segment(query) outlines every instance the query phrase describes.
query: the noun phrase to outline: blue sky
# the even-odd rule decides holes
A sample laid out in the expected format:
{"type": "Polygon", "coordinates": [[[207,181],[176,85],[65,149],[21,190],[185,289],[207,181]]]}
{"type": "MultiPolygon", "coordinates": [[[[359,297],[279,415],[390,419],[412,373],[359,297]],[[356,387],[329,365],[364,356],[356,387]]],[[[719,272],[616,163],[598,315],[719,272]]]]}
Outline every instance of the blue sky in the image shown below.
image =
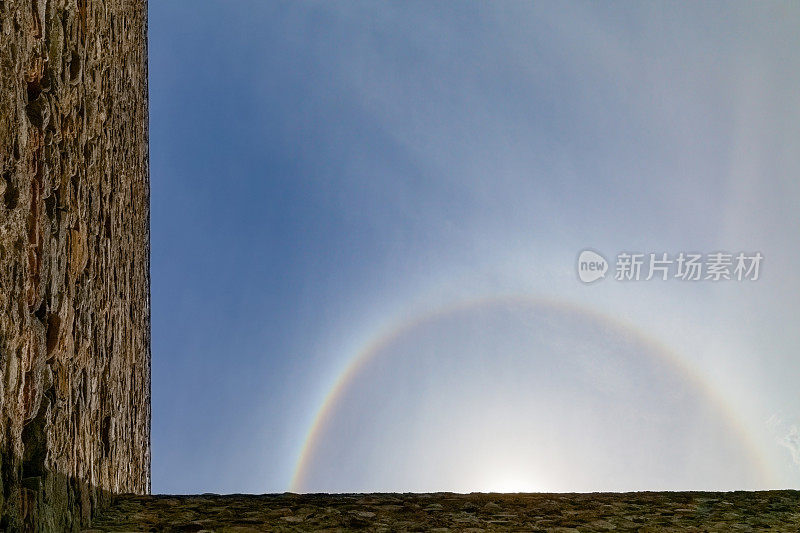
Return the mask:
{"type": "MultiPolygon", "coordinates": [[[[307,436],[327,396],[356,354],[397,325],[465,300],[501,294],[547,298],[608,315],[664,345],[716,394],[750,435],[769,470],[768,486],[800,486],[800,401],[797,396],[800,338],[794,325],[797,303],[800,124],[800,11],[794,3],[486,3],[258,2],[162,1],[149,5],[153,378],[153,492],[279,492],[289,489],[307,436]],[[612,258],[617,252],[762,251],[766,260],[762,279],[752,283],[603,282],[585,287],[575,277],[575,257],[587,246],[612,258]]],[[[392,441],[408,458],[407,470],[425,464],[422,451],[439,425],[416,423],[426,406],[413,402],[395,408],[396,423],[386,428],[341,402],[320,438],[322,450],[376,449],[389,431],[428,438],[414,442],[392,441]]],[[[483,332],[486,348],[471,355],[466,368],[499,358],[496,319],[479,313],[457,324],[445,319],[429,344],[406,342],[417,353],[440,353],[444,368],[468,331],[483,332]]],[[[309,473],[303,489],[414,490],[394,474],[391,447],[369,459],[381,476],[348,478],[348,471],[309,473]]],[[[517,329],[519,357],[507,360],[522,371],[578,338],[593,352],[584,320],[566,320],[565,338],[534,341],[517,329]]],[[[351,391],[363,390],[364,380],[386,381],[385,395],[398,385],[389,378],[400,370],[429,385],[422,396],[444,399],[453,389],[428,377],[443,369],[435,367],[369,366],[351,391]]],[[[485,477],[451,479],[429,480],[426,489],[480,490],[488,486],[485,477]]],[[[465,383],[485,405],[495,405],[502,372],[490,388],[465,383]]],[[[733,488],[738,482],[712,470],[694,485],[733,488]]],[[[631,489],[681,484],[656,475],[628,481],[631,489]]],[[[639,387],[650,370],[633,359],[625,375],[639,387]]],[[[511,428],[527,412],[512,400],[502,409],[511,428]]],[[[514,486],[554,490],[554,485],[521,477],[514,486]]],[[[402,344],[385,347],[387,360],[403,361],[402,344]]],[[[575,447],[575,465],[592,458],[590,450],[575,447]]],[[[680,442],[693,453],[702,448],[698,436],[680,442]]],[[[454,419],[460,429],[475,423],[466,411],[454,419]]],[[[509,450],[517,450],[527,437],[508,437],[509,450]]],[[[383,405],[365,389],[359,403],[383,405]]],[[[574,384],[576,405],[585,400],[574,384]]],[[[658,417],[678,416],[665,408],[658,417]]]]}

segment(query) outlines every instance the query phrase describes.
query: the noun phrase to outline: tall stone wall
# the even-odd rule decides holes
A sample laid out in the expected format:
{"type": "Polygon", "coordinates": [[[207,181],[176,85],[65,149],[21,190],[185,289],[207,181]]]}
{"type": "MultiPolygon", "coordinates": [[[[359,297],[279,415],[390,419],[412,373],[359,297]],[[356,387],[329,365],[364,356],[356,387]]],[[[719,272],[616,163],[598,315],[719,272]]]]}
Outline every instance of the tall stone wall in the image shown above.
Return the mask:
{"type": "Polygon", "coordinates": [[[149,492],[150,366],[148,117],[147,98],[146,0],[0,0],[0,530],[62,531],[75,529],[116,492],[149,492]]]}

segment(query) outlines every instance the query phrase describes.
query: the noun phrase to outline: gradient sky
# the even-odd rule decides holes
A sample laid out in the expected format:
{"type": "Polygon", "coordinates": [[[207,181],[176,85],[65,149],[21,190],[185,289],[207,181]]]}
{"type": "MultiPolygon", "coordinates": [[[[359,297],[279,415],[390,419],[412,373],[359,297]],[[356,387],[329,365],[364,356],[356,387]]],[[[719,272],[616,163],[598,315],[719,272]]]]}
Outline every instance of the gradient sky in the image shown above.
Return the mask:
{"type": "Polygon", "coordinates": [[[524,490],[800,487],[800,330],[797,326],[800,262],[800,8],[793,2],[638,3],[524,2],[225,2],[164,0],[149,5],[151,198],[152,206],[153,492],[281,492],[290,488],[315,418],[353,359],[378,343],[376,362],[355,373],[313,446],[301,490],[524,490]],[[612,259],[620,252],[761,252],[765,259],[757,282],[579,282],[574,271],[577,254],[589,247],[612,259]],[[726,436],[749,439],[761,465],[758,480],[711,468],[699,479],[673,477],[677,467],[714,457],[708,446],[726,436]],[[640,454],[656,443],[681,452],[656,457],[646,475],[610,482],[623,465],[603,451],[618,427],[625,427],[630,454],[640,454]],[[464,315],[441,312],[461,302],[500,296],[554,302],[579,310],[547,328],[547,309],[496,305],[464,315]],[[631,415],[684,424],[680,402],[690,402],[699,429],[670,433],[665,422],[639,441],[636,426],[609,427],[648,393],[631,415]],[[513,480],[490,479],[491,460],[444,438],[466,432],[503,435],[482,447],[502,456],[513,480]],[[402,477],[429,466],[434,447],[452,451],[440,477],[402,477]],[[554,448],[571,451],[558,461],[560,470],[536,476],[529,457],[544,457],[554,448]],[[632,337],[661,347],[675,360],[667,370],[645,363],[648,350],[632,337]],[[589,387],[575,376],[611,353],[618,372],[597,372],[589,387]],[[542,373],[555,358],[565,363],[527,388],[509,376],[542,373]],[[589,389],[617,391],[588,411],[589,389]],[[608,329],[581,318],[585,312],[619,325],[608,329]],[[609,424],[579,432],[599,412],[609,424]],[[689,374],[695,385],[673,383],[672,372],[689,374]],[[535,419],[552,401],[560,416],[535,419]],[[666,403],[651,394],[684,391],[666,403]],[[420,398],[456,407],[438,412],[420,398]],[[564,472],[574,485],[548,482],[564,472]],[[535,448],[540,434],[553,436],[549,445],[535,448]],[[720,404],[730,420],[714,420],[720,404]]]}

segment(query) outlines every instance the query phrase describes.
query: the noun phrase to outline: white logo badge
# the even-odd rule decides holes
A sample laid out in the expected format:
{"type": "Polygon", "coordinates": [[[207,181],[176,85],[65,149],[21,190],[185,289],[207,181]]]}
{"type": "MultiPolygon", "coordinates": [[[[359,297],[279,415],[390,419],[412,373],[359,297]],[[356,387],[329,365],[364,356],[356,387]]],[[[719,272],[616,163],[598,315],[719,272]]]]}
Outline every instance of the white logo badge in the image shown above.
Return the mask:
{"type": "Polygon", "coordinates": [[[581,281],[585,283],[590,283],[605,277],[608,267],[608,263],[602,255],[590,250],[585,250],[580,253],[577,266],[578,270],[578,275],[581,281]]]}

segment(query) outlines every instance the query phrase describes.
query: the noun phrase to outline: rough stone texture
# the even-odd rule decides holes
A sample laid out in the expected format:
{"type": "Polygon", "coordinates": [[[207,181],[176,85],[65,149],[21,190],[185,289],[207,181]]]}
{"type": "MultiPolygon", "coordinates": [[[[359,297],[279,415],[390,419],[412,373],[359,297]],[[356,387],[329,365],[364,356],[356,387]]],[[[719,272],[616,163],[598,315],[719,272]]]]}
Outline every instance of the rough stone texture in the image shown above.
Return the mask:
{"type": "Polygon", "coordinates": [[[0,486],[0,529],[58,531],[78,528],[114,492],[146,493],[149,489],[149,270],[146,31],[146,2],[142,0],[0,0],[0,486]]]}
{"type": "Polygon", "coordinates": [[[485,531],[546,531],[565,532],[588,531],[679,531],[683,532],[778,531],[800,531],[800,491],[769,491],[720,493],[688,492],[683,493],[571,494],[384,494],[216,496],[124,496],[93,522],[91,532],[112,531],[250,532],[273,531],[440,531],[480,532],[485,531]]]}

